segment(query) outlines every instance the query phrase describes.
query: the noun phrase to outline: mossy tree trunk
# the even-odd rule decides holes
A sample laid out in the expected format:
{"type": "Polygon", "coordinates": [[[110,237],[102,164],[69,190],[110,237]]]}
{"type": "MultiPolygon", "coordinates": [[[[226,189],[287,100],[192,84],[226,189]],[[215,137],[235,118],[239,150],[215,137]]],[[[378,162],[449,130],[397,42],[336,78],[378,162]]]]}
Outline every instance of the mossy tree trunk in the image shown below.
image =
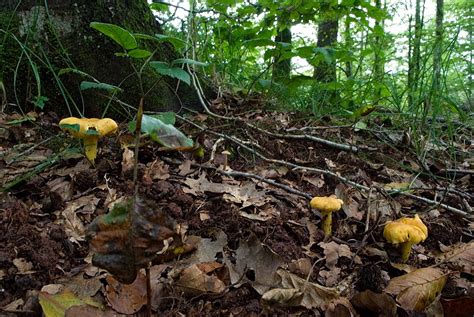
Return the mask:
{"type": "MultiPolygon", "coordinates": [[[[137,78],[129,59],[114,55],[122,50],[118,45],[89,26],[92,21],[116,24],[132,32],[152,35],[162,33],[162,29],[154,17],[145,0],[22,0],[4,0],[0,10],[0,57],[3,62],[0,68],[0,79],[4,83],[8,105],[15,105],[26,111],[38,104],[38,96],[48,97],[43,110],[52,110],[62,114],[93,116],[100,116],[108,106],[108,115],[124,116],[133,115],[135,111],[127,105],[136,107],[141,96],[137,78]],[[104,91],[90,90],[80,91],[79,87],[82,80],[91,80],[76,73],[60,74],[60,70],[68,68],[76,69],[91,75],[102,82],[121,87],[123,91],[113,96],[114,101],[110,102],[110,94],[104,91]],[[38,76],[34,75],[38,69],[38,76]]],[[[166,78],[162,79],[151,71],[145,74],[144,87],[146,91],[152,89],[145,99],[145,109],[155,111],[176,110],[183,106],[197,107],[191,88],[182,83],[178,86],[176,81],[166,78]],[[186,96],[185,100],[181,100],[180,96],[186,96]]],[[[149,41],[141,43],[151,50],[156,50],[153,60],[170,61],[178,57],[172,45],[166,42],[149,41]]]]}

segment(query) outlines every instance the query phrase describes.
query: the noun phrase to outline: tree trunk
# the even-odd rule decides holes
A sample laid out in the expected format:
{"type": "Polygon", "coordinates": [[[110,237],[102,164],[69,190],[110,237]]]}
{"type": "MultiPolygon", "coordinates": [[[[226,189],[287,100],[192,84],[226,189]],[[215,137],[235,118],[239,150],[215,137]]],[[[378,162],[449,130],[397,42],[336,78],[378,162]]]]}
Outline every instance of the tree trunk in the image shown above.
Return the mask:
{"type": "MultiPolygon", "coordinates": [[[[338,18],[335,13],[335,9],[330,2],[324,1],[321,5],[321,19],[318,24],[317,43],[317,47],[320,48],[329,49],[334,48],[337,42],[338,26],[338,18]]],[[[318,92],[319,96],[317,102],[321,102],[321,106],[335,104],[338,95],[336,90],[327,87],[329,83],[336,83],[337,77],[336,66],[336,62],[334,59],[329,63],[325,60],[320,62],[314,69],[314,78],[323,85],[322,91],[318,92]]]]}
{"type": "Polygon", "coordinates": [[[418,102],[416,97],[418,92],[419,83],[420,65],[420,51],[422,31],[421,6],[421,0],[416,0],[415,7],[415,15],[414,36],[413,41],[411,46],[412,50],[411,49],[412,54],[409,54],[409,64],[407,86],[408,84],[408,103],[409,109],[414,110],[416,105],[418,102]]]}
{"type": "MultiPolygon", "coordinates": [[[[375,83],[374,102],[377,103],[380,101],[384,75],[385,58],[384,57],[384,46],[382,43],[383,39],[382,38],[382,34],[378,33],[379,31],[383,31],[384,20],[380,21],[376,19],[374,29],[376,33],[374,39],[374,50],[375,54],[374,59],[374,75],[375,83]]],[[[378,9],[382,10],[381,0],[375,0],[375,5],[378,9]]]]}
{"type": "MultiPolygon", "coordinates": [[[[117,114],[127,116],[135,114],[127,105],[136,107],[140,98],[140,89],[130,61],[123,57],[118,57],[114,53],[121,52],[120,46],[89,26],[92,21],[116,24],[132,32],[154,35],[162,31],[145,0],[136,1],[126,0],[23,0],[17,8],[18,0],[6,0],[0,9],[0,29],[9,29],[12,34],[0,33],[0,40],[3,36],[5,41],[0,56],[6,65],[1,69],[9,103],[17,104],[24,111],[32,108],[39,95],[48,97],[44,110],[53,110],[61,114],[101,116],[106,106],[117,114]],[[107,92],[91,89],[80,91],[79,85],[82,81],[91,79],[70,72],[59,76],[59,71],[66,68],[76,69],[91,75],[101,82],[121,87],[124,91],[113,96],[115,101],[110,102],[111,96],[107,92]],[[38,77],[33,76],[36,67],[38,71],[38,77]],[[19,65],[18,69],[13,68],[19,65]]],[[[175,92],[176,82],[167,78],[160,80],[158,75],[150,71],[144,74],[144,90],[152,89],[145,99],[145,109],[158,111],[179,109],[183,102],[194,102],[180,100],[179,96],[194,96],[189,87],[180,86],[185,92],[175,92]]],[[[141,45],[156,53],[153,60],[170,61],[177,57],[174,47],[165,42],[144,41],[141,45]]]]}
{"type": "Polygon", "coordinates": [[[443,37],[443,30],[444,8],[444,0],[436,0],[436,20],[435,39],[433,61],[433,73],[432,94],[435,98],[439,97],[441,88],[441,67],[442,59],[443,37]]]}
{"type": "Polygon", "coordinates": [[[291,69],[291,59],[280,60],[282,54],[285,50],[279,43],[291,44],[292,40],[292,36],[290,26],[284,24],[278,26],[278,32],[275,38],[275,42],[277,43],[277,47],[281,47],[278,54],[274,58],[274,63],[273,68],[272,77],[274,81],[279,81],[291,78],[290,77],[291,69]]]}

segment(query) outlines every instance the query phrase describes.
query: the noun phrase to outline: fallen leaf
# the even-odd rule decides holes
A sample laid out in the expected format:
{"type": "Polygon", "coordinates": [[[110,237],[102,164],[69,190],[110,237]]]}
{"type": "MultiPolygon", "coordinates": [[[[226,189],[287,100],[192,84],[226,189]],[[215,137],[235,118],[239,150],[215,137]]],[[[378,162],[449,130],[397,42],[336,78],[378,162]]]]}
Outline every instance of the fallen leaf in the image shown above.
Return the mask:
{"type": "Polygon", "coordinates": [[[134,152],[131,150],[127,148],[124,148],[123,151],[122,157],[122,161],[121,165],[122,167],[121,172],[122,170],[122,175],[128,175],[133,171],[134,167],[134,152]]]}
{"type": "Polygon", "coordinates": [[[259,294],[263,294],[271,288],[275,286],[277,281],[275,273],[283,262],[279,255],[270,250],[269,248],[261,243],[255,235],[253,235],[246,241],[241,241],[239,248],[236,251],[234,264],[229,258],[226,258],[226,264],[229,269],[230,276],[232,284],[236,284],[237,287],[245,283],[249,283],[259,294]],[[247,276],[247,273],[253,273],[254,279],[250,280],[247,276]]]}
{"type": "Polygon", "coordinates": [[[41,292],[43,292],[47,293],[51,295],[54,295],[59,293],[64,289],[64,285],[62,284],[50,284],[46,285],[41,288],[41,292]]]}
{"type": "Polygon", "coordinates": [[[146,277],[140,273],[132,284],[122,284],[110,275],[108,275],[106,279],[107,283],[105,295],[110,306],[116,311],[123,314],[133,314],[139,311],[147,302],[146,285],[146,277]]]}
{"type": "Polygon", "coordinates": [[[445,316],[468,317],[474,316],[474,295],[471,294],[470,296],[465,296],[453,299],[445,299],[441,298],[441,302],[445,316]]]}
{"type": "Polygon", "coordinates": [[[116,317],[121,316],[123,315],[118,315],[115,311],[109,308],[106,308],[105,310],[94,307],[92,306],[86,305],[84,306],[73,306],[67,309],[65,313],[65,317],[116,317]]]}
{"type": "Polygon", "coordinates": [[[327,308],[329,303],[333,300],[339,298],[339,294],[334,288],[330,288],[326,287],[310,282],[291,273],[282,269],[280,269],[276,272],[281,279],[281,284],[284,288],[295,289],[299,290],[303,293],[303,297],[301,303],[302,306],[308,309],[313,309],[315,308],[323,310],[327,308]]]}
{"type": "Polygon", "coordinates": [[[369,311],[377,316],[392,317],[397,317],[397,307],[395,301],[387,294],[383,293],[379,294],[374,292],[370,290],[366,290],[356,294],[352,297],[351,301],[353,305],[365,311],[369,311]]]}
{"type": "Polygon", "coordinates": [[[465,273],[474,274],[474,241],[467,243],[460,243],[449,247],[441,246],[441,249],[443,252],[443,254],[436,258],[440,261],[447,262],[456,269],[461,271],[465,273]]]}
{"type": "Polygon", "coordinates": [[[33,264],[25,259],[23,258],[15,258],[14,260],[13,258],[13,263],[18,270],[17,274],[21,274],[22,275],[26,274],[30,274],[34,273],[33,268],[33,264]]]}
{"type": "Polygon", "coordinates": [[[202,238],[197,236],[189,236],[185,242],[195,247],[195,251],[189,258],[181,260],[181,264],[189,266],[190,265],[199,263],[204,262],[212,262],[217,260],[217,256],[220,252],[221,256],[224,252],[224,248],[227,244],[227,236],[221,229],[216,233],[215,239],[202,238]]]}
{"type": "MultiPolygon", "coordinates": [[[[20,299],[15,300],[6,305],[1,308],[2,311],[9,312],[13,312],[21,310],[24,304],[24,300],[20,298],[20,299]]],[[[10,316],[9,314],[5,314],[5,316],[10,316]]]]}
{"type": "Polygon", "coordinates": [[[266,292],[262,295],[261,299],[264,303],[264,305],[272,306],[276,304],[277,306],[284,307],[289,307],[300,306],[302,298],[303,298],[303,294],[300,290],[291,288],[290,289],[284,288],[275,288],[266,292]]]}
{"type": "Polygon", "coordinates": [[[83,223],[80,219],[77,214],[81,208],[85,213],[90,213],[94,212],[99,201],[99,199],[93,195],[83,196],[75,200],[67,202],[65,209],[55,213],[59,214],[59,219],[55,222],[64,226],[65,231],[68,236],[70,241],[77,243],[81,241],[85,241],[85,228],[83,223]]]}
{"type": "Polygon", "coordinates": [[[182,290],[185,294],[193,296],[206,293],[221,294],[226,288],[225,283],[215,275],[210,274],[219,269],[223,268],[223,265],[217,262],[203,262],[205,263],[194,264],[189,267],[184,269],[180,272],[178,280],[176,281],[174,285],[182,290]]]}
{"type": "Polygon", "coordinates": [[[353,254],[348,246],[344,244],[339,244],[333,241],[327,243],[325,242],[320,242],[318,245],[324,250],[324,254],[326,258],[326,265],[329,269],[333,269],[336,265],[339,258],[342,257],[352,258],[353,254]]]}
{"type": "Polygon", "coordinates": [[[178,166],[180,176],[184,176],[188,175],[191,171],[191,164],[192,164],[191,160],[185,160],[183,163],[178,166]]]}
{"type": "Polygon", "coordinates": [[[355,310],[348,299],[344,297],[340,297],[335,299],[334,299],[329,303],[327,308],[325,310],[325,316],[328,317],[354,317],[358,316],[357,312],[355,310]]]}
{"type": "Polygon", "coordinates": [[[305,277],[310,273],[312,267],[311,260],[308,258],[300,258],[300,259],[293,261],[292,262],[288,264],[288,269],[290,272],[300,276],[305,277]]]}
{"type": "Polygon", "coordinates": [[[53,295],[51,295],[45,292],[39,292],[38,299],[43,311],[44,317],[64,317],[67,309],[73,306],[79,306],[90,305],[96,307],[101,307],[101,305],[90,298],[82,299],[79,298],[70,291],[66,290],[61,293],[53,295]]]}
{"type": "Polygon", "coordinates": [[[441,292],[446,282],[447,278],[444,272],[436,268],[422,268],[410,273],[391,279],[384,291],[389,294],[396,295],[397,302],[403,307],[408,310],[423,311],[441,292]]]}
{"type": "Polygon", "coordinates": [[[165,180],[169,178],[170,176],[169,171],[169,167],[162,161],[158,159],[154,160],[154,161],[147,164],[144,172],[144,176],[142,177],[147,178],[153,180],[165,180]]]}

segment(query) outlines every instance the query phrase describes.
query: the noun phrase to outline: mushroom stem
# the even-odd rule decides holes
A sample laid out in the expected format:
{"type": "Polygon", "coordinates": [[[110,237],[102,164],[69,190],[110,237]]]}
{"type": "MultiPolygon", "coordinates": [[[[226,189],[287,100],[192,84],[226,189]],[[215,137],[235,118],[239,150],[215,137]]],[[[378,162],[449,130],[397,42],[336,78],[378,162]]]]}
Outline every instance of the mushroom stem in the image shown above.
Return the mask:
{"type": "Polygon", "coordinates": [[[322,228],[326,237],[330,236],[331,235],[332,227],[332,212],[321,212],[322,216],[322,228]]]}
{"type": "Polygon", "coordinates": [[[402,258],[402,262],[404,263],[408,260],[413,243],[409,242],[406,242],[401,244],[402,258]]]}
{"type": "Polygon", "coordinates": [[[94,163],[94,161],[97,155],[97,151],[98,139],[97,137],[92,136],[84,139],[85,154],[87,158],[88,158],[90,162],[94,163]]]}

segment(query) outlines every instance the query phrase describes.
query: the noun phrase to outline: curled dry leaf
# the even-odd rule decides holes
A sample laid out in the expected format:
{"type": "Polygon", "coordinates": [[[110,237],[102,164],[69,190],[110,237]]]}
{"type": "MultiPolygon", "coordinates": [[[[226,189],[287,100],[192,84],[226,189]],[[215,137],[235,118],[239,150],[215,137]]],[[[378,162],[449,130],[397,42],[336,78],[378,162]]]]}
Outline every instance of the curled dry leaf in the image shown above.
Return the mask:
{"type": "Polygon", "coordinates": [[[178,279],[174,285],[188,295],[194,296],[206,293],[221,294],[226,288],[225,283],[215,274],[217,270],[222,269],[223,265],[217,262],[205,262],[203,263],[195,264],[181,271],[178,279]]]}
{"type": "Polygon", "coordinates": [[[323,242],[322,242],[318,244],[324,250],[324,254],[326,258],[326,265],[329,269],[333,269],[336,265],[339,258],[342,257],[352,258],[353,255],[348,245],[343,244],[339,244],[333,241],[327,243],[323,242]]]}
{"type": "Polygon", "coordinates": [[[397,317],[397,307],[395,301],[388,294],[384,293],[376,293],[370,290],[366,290],[362,292],[357,293],[353,296],[351,300],[352,304],[360,309],[371,312],[378,316],[391,317],[397,317]]]}
{"type": "Polygon", "coordinates": [[[385,292],[396,296],[397,302],[404,308],[408,310],[422,311],[430,304],[434,301],[436,297],[440,294],[446,283],[447,278],[445,273],[439,269],[435,268],[421,268],[410,273],[391,279],[388,286],[384,290],[385,292]]]}
{"type": "Polygon", "coordinates": [[[228,267],[232,284],[238,284],[235,286],[239,286],[247,282],[260,294],[262,294],[277,284],[276,274],[275,273],[283,262],[279,255],[275,253],[266,246],[261,243],[255,235],[253,235],[246,241],[242,241],[239,247],[236,251],[235,262],[228,258],[225,259],[227,267],[228,267]],[[246,273],[253,272],[255,277],[253,280],[248,279],[246,273]]]}
{"type": "Polygon", "coordinates": [[[458,244],[448,247],[442,246],[441,249],[444,253],[438,257],[438,260],[448,263],[455,268],[465,273],[474,274],[474,241],[467,243],[462,243],[458,244]]]}
{"type": "Polygon", "coordinates": [[[146,291],[146,280],[143,274],[139,273],[133,283],[126,286],[115,279],[109,274],[106,279],[107,283],[105,295],[110,306],[116,311],[123,314],[133,314],[139,311],[147,302],[146,291]]]}
{"type": "Polygon", "coordinates": [[[300,290],[292,288],[286,289],[288,288],[276,288],[270,290],[266,292],[262,295],[261,299],[264,305],[271,306],[275,305],[281,307],[289,307],[300,306],[302,298],[303,298],[303,294],[300,290]]]}
{"type": "Polygon", "coordinates": [[[90,224],[87,230],[87,238],[94,253],[92,263],[96,266],[106,269],[117,279],[123,283],[129,284],[133,282],[139,269],[145,267],[147,263],[157,258],[170,259],[180,254],[182,244],[180,236],[174,231],[175,225],[173,221],[150,202],[129,199],[115,205],[107,214],[99,216],[90,224]]]}
{"type": "Polygon", "coordinates": [[[302,306],[308,309],[326,309],[331,301],[340,297],[336,289],[332,288],[325,287],[314,283],[306,281],[306,279],[301,278],[283,269],[280,269],[276,272],[281,279],[281,284],[284,288],[295,289],[299,290],[303,293],[303,297],[301,301],[302,306]]]}

